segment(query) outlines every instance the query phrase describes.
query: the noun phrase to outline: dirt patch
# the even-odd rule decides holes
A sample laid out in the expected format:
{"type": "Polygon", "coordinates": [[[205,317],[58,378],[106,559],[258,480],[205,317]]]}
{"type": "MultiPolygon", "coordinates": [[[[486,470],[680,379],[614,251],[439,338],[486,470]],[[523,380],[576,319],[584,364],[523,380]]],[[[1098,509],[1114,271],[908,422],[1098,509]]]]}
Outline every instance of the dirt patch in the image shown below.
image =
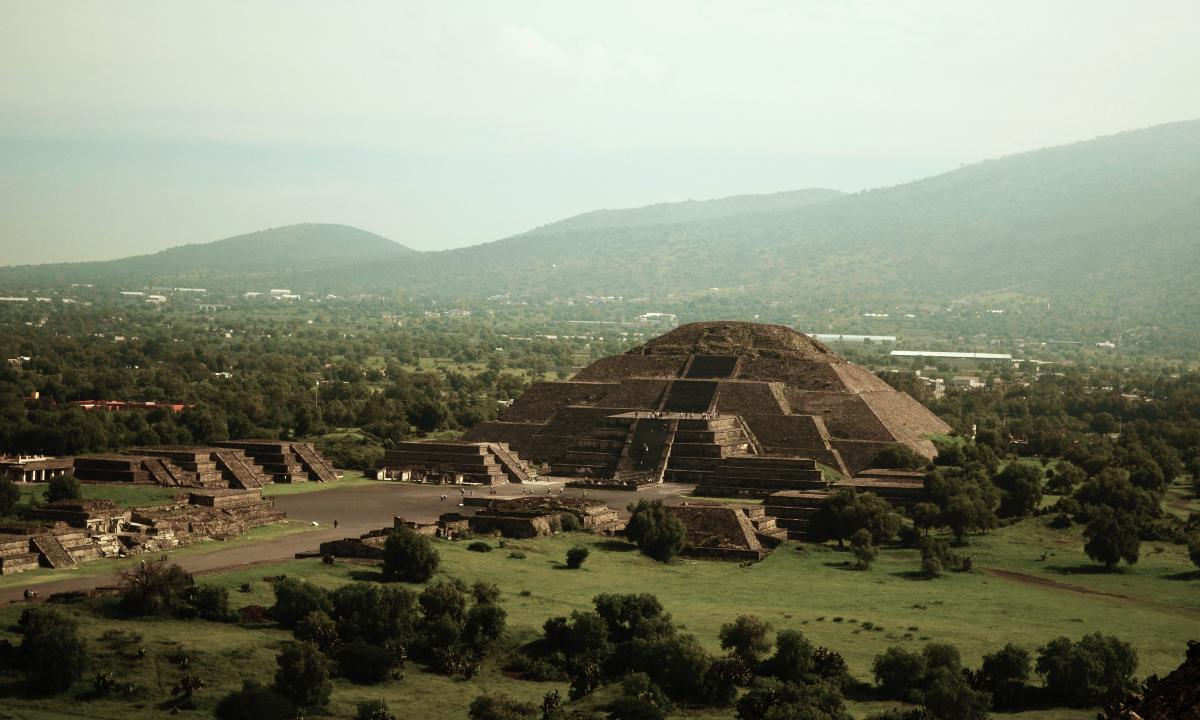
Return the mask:
{"type": "Polygon", "coordinates": [[[1200,610],[1171,605],[1114,593],[1109,593],[1026,573],[996,568],[981,568],[984,573],[991,576],[1027,585],[1061,591],[1106,598],[1122,604],[1195,618],[1200,617],[1200,610]]]}

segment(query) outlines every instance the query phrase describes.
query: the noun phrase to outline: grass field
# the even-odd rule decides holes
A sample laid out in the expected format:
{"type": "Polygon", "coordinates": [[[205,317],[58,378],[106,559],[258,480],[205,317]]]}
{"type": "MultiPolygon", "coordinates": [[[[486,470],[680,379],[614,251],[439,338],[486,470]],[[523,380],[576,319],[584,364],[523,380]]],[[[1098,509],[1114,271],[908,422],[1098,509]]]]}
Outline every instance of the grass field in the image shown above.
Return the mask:
{"type": "Polygon", "coordinates": [[[357,471],[346,470],[343,477],[337,481],[325,482],[274,483],[264,486],[262,493],[263,497],[273,497],[322,491],[367,485],[377,482],[363,476],[361,472],[357,471]]]}
{"type": "MultiPolygon", "coordinates": [[[[501,588],[509,620],[509,642],[518,643],[533,637],[547,617],[589,607],[591,598],[599,592],[654,592],[680,625],[716,652],[718,628],[740,613],[755,613],[778,629],[793,628],[843,654],[855,676],[869,680],[871,658],[891,644],[917,648],[930,641],[954,643],[972,667],[985,654],[1011,641],[1031,651],[1056,636],[1078,637],[1096,629],[1132,642],[1140,657],[1139,676],[1170,671],[1182,661],[1186,639],[1200,636],[1200,577],[1179,547],[1143,545],[1143,561],[1115,575],[1090,571],[1082,553],[1078,529],[1060,532],[1044,528],[1045,518],[1028,520],[972,540],[961,552],[974,558],[975,571],[927,580],[913,574],[919,562],[915,550],[886,549],[874,567],[865,573],[846,569],[846,554],[825,546],[784,544],[764,561],[747,567],[715,561],[680,561],[664,566],[641,556],[624,543],[582,534],[507,543],[526,552],[526,560],[508,558],[508,552],[470,553],[464,543],[436,542],[443,561],[439,575],[494,582],[501,588]],[[593,550],[581,571],[561,570],[565,549],[580,542],[593,550]]],[[[84,605],[74,608],[97,652],[110,652],[102,634],[111,629],[140,633],[150,653],[143,661],[123,662],[117,674],[145,688],[140,709],[114,700],[80,703],[69,698],[33,700],[3,696],[1,716],[25,718],[61,717],[128,718],[153,716],[180,672],[163,659],[171,647],[183,645],[208,687],[198,695],[199,710],[180,712],[182,717],[204,717],[218,698],[239,685],[243,677],[269,681],[274,671],[274,653],[287,635],[279,630],[197,622],[110,620],[84,605]]],[[[567,693],[562,683],[532,683],[505,678],[493,657],[472,681],[451,680],[408,665],[403,681],[361,688],[337,680],[330,715],[349,717],[360,699],[384,698],[401,717],[464,718],[468,703],[485,688],[536,701],[551,687],[567,693]]],[[[273,595],[264,577],[284,573],[332,587],[353,579],[375,580],[378,571],[362,565],[304,560],[211,575],[202,580],[230,587],[236,605],[271,604],[273,595]],[[243,582],[251,585],[249,594],[236,591],[243,582]]],[[[1094,717],[1095,710],[1048,709],[1007,715],[1015,720],[1059,720],[1094,717]]],[[[0,626],[9,627],[21,610],[18,606],[0,609],[0,626]]],[[[682,715],[698,719],[731,718],[732,709],[682,715]]],[[[852,706],[859,718],[887,704],[858,702],[852,706]]]]}
{"type": "MultiPolygon", "coordinates": [[[[147,484],[128,484],[110,483],[96,484],[84,483],[80,485],[82,498],[88,500],[109,500],[124,507],[160,505],[172,502],[176,496],[186,496],[186,489],[170,488],[147,484]]],[[[43,502],[47,484],[18,484],[21,494],[21,502],[26,503],[32,501],[43,502]]]]}

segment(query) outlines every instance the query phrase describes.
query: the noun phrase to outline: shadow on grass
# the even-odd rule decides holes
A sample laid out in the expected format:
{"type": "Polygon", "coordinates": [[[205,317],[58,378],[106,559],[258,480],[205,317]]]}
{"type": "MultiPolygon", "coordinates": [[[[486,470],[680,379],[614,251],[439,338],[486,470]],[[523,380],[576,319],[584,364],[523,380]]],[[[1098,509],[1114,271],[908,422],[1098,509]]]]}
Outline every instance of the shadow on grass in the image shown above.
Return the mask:
{"type": "Polygon", "coordinates": [[[1200,580],[1200,570],[1196,570],[1192,571],[1188,571],[1166,575],[1162,576],[1168,580],[1183,581],[1200,580]]]}
{"type": "Polygon", "coordinates": [[[1045,570],[1063,575],[1118,575],[1123,572],[1122,568],[1116,567],[1111,570],[1101,564],[1090,564],[1068,565],[1049,565],[1045,566],[1045,570]]]}
{"type": "Polygon", "coordinates": [[[890,573],[894,576],[909,580],[922,581],[928,581],[936,579],[938,576],[931,575],[920,570],[910,570],[908,571],[901,571],[890,573]]]}
{"type": "Polygon", "coordinates": [[[381,570],[372,571],[370,570],[354,570],[349,573],[349,577],[354,581],[367,582],[384,582],[383,574],[381,570]]]}
{"type": "Polygon", "coordinates": [[[821,563],[826,567],[848,571],[857,571],[852,562],[847,560],[848,561],[828,562],[821,563]]]}
{"type": "Polygon", "coordinates": [[[628,552],[637,550],[636,544],[618,540],[604,540],[594,544],[598,549],[613,552],[628,552]]]}

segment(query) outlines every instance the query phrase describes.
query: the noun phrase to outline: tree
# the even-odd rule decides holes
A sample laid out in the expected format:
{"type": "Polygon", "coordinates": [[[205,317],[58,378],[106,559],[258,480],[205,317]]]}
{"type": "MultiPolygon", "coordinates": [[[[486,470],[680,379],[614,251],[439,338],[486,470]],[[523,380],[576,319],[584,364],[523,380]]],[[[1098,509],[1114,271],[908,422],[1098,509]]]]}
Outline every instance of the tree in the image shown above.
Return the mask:
{"type": "Polygon", "coordinates": [[[839,687],[820,680],[802,685],[765,679],[737,701],[737,720],[850,720],[851,716],[844,706],[844,698],[839,687]]]}
{"type": "Polygon", "coordinates": [[[1129,564],[1134,564],[1138,561],[1139,549],[1138,522],[1128,513],[1105,506],[1100,506],[1091,511],[1091,517],[1084,531],[1085,545],[1084,549],[1089,558],[1101,563],[1110,571],[1114,570],[1118,563],[1123,559],[1129,564]]]}
{"type": "Polygon", "coordinates": [[[870,492],[858,493],[848,487],[838,491],[822,508],[815,518],[814,534],[820,539],[836,539],[840,547],[844,546],[844,541],[860,529],[869,530],[875,544],[889,540],[895,536],[901,526],[900,518],[887,501],[870,492]]]}
{"type": "Polygon", "coordinates": [[[965,494],[960,494],[949,498],[941,512],[941,519],[952,531],[958,544],[963,544],[967,531],[977,526],[979,519],[978,506],[971,497],[965,494]]]}
{"type": "Polygon", "coordinates": [[[923,686],[927,665],[924,654],[909,651],[899,647],[891,647],[875,658],[871,667],[882,696],[891,699],[909,699],[913,690],[918,690],[923,686]]]}
{"type": "Polygon", "coordinates": [[[1193,563],[1200,569],[1200,533],[1197,533],[1190,536],[1188,543],[1188,549],[1189,557],[1193,563]]]}
{"type": "Polygon", "coordinates": [[[78,479],[72,474],[64,474],[51,479],[44,494],[44,496],[47,502],[54,502],[64,500],[72,500],[81,498],[81,485],[78,479]]]}
{"type": "Polygon", "coordinates": [[[311,642],[315,644],[324,653],[330,654],[334,652],[341,646],[342,642],[337,630],[337,625],[327,613],[317,610],[308,613],[295,627],[294,634],[297,640],[311,642]]]}
{"type": "Polygon", "coordinates": [[[122,595],[118,605],[122,612],[140,616],[152,615],[169,616],[187,615],[192,608],[190,602],[194,589],[194,578],[178,565],[159,562],[144,562],[120,573],[122,595]]]}
{"type": "Polygon", "coordinates": [[[978,689],[986,690],[991,693],[994,708],[1000,710],[1017,708],[1024,703],[1026,695],[1026,687],[1031,671],[1032,664],[1030,654],[1025,650],[1010,643],[997,652],[984,655],[980,669],[975,673],[974,684],[978,689]]]}
{"type": "Polygon", "coordinates": [[[86,641],[81,637],[75,619],[47,606],[25,610],[19,622],[22,638],[19,654],[20,666],[31,686],[37,691],[54,694],[66,691],[82,676],[87,663],[88,653],[86,641]]]}
{"type": "Polygon", "coordinates": [[[376,644],[390,646],[400,649],[412,642],[419,622],[417,594],[403,587],[357,582],[338,587],[328,595],[333,608],[330,614],[337,626],[337,635],[346,642],[362,639],[376,644]]]}
{"type": "Polygon", "coordinates": [[[399,664],[399,659],[393,650],[361,641],[354,641],[339,648],[336,652],[335,656],[340,674],[352,682],[359,684],[378,684],[391,678],[393,669],[399,664]]]}
{"type": "Polygon", "coordinates": [[[439,564],[440,558],[428,536],[419,535],[407,527],[394,529],[389,535],[384,546],[383,571],[384,579],[416,583],[429,581],[439,564]]]}
{"type": "Polygon", "coordinates": [[[1137,654],[1131,646],[1115,637],[1092,632],[1075,643],[1065,637],[1057,638],[1039,649],[1036,671],[1043,676],[1047,693],[1055,700],[1076,707],[1102,704],[1122,699],[1134,688],[1133,674],[1137,666],[1137,654]]]}
{"type": "Polygon", "coordinates": [[[589,555],[589,551],[586,547],[580,546],[573,546],[566,552],[566,566],[571,569],[577,569],[581,567],[583,563],[589,555]]]}
{"type": "Polygon", "coordinates": [[[20,490],[10,478],[6,477],[0,477],[0,517],[5,517],[13,515],[20,501],[21,494],[20,490]]]}
{"type": "Polygon", "coordinates": [[[867,570],[878,555],[878,548],[872,544],[872,537],[870,532],[865,529],[860,529],[853,534],[850,539],[852,553],[856,557],[855,564],[856,569],[867,570]]]}
{"type": "Polygon", "coordinates": [[[722,625],[719,632],[719,637],[722,649],[731,651],[748,666],[753,666],[772,648],[769,636],[771,629],[770,624],[754,615],[740,615],[733,622],[722,625]]]}
{"type": "Polygon", "coordinates": [[[247,680],[241,689],[226,696],[218,702],[214,714],[218,720],[291,720],[296,717],[296,710],[291,700],[273,689],[264,686],[256,682],[247,680]]]}
{"type": "Polygon", "coordinates": [[[488,602],[475,604],[467,613],[462,634],[463,641],[470,648],[480,653],[498,640],[503,633],[506,625],[507,612],[496,603],[488,602]]]}
{"type": "Polygon", "coordinates": [[[815,648],[801,632],[794,630],[784,630],[778,633],[776,640],[776,649],[774,655],[765,662],[765,673],[785,682],[804,683],[813,675],[815,667],[815,648]]]}
{"type": "Polygon", "coordinates": [[[945,541],[930,537],[921,538],[919,545],[922,558],[921,569],[927,576],[938,576],[942,570],[953,567],[958,564],[958,559],[945,541]]]}
{"type": "Polygon", "coordinates": [[[1081,468],[1069,461],[1063,460],[1056,465],[1047,484],[1047,489],[1058,494],[1068,494],[1077,486],[1087,480],[1087,473],[1081,468]]]}
{"type": "Polygon", "coordinates": [[[332,691],[332,684],[329,679],[329,666],[328,661],[316,645],[310,642],[289,642],[284,645],[282,650],[277,656],[278,671],[275,676],[275,689],[301,707],[320,707],[326,705],[332,691]]]}
{"type": "Polygon", "coordinates": [[[607,720],[664,720],[674,708],[670,699],[653,681],[648,674],[638,672],[627,675],[621,683],[621,696],[608,705],[607,720]]]}
{"type": "Polygon", "coordinates": [[[686,536],[686,528],[682,521],[668,511],[660,500],[640,500],[634,505],[630,505],[631,518],[625,529],[626,536],[638,546],[642,553],[661,562],[668,562],[681,550],[686,536]]]}
{"type": "Polygon", "coordinates": [[[925,457],[918,454],[907,445],[896,443],[887,446],[877,454],[872,462],[871,467],[877,468],[911,470],[917,470],[926,466],[928,462],[925,457]]]}
{"type": "Polygon", "coordinates": [[[928,502],[922,502],[915,505],[911,508],[910,513],[915,527],[921,530],[926,534],[931,530],[937,527],[941,524],[940,509],[936,504],[928,502]]]}
{"type": "Polygon", "coordinates": [[[310,613],[314,611],[330,614],[333,609],[328,595],[323,588],[296,578],[284,577],[274,583],[275,604],[268,611],[270,616],[284,628],[293,628],[310,613]]]}
{"type": "Polygon", "coordinates": [[[1028,515],[1038,507],[1042,496],[1042,483],[1043,473],[1039,466],[1027,462],[1013,461],[1008,464],[1005,469],[993,478],[993,482],[1001,491],[1000,515],[1006,517],[1020,517],[1028,515]]]}
{"type": "Polygon", "coordinates": [[[986,720],[991,703],[991,696],[987,691],[974,689],[969,685],[960,668],[941,667],[931,670],[925,682],[924,697],[924,706],[934,720],[986,720]]]}

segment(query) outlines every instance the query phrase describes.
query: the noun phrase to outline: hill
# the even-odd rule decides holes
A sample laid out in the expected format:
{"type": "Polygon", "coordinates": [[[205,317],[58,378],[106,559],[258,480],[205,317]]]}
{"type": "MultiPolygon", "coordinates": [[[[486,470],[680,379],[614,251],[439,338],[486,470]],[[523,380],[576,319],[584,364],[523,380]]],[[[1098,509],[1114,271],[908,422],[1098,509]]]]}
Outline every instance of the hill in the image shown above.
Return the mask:
{"type": "MultiPolygon", "coordinates": [[[[1200,121],[1172,124],[983,162],[925,180],[794,207],[666,223],[632,224],[607,212],[582,216],[489,244],[424,255],[413,262],[383,264],[356,274],[360,281],[383,287],[393,282],[439,294],[476,295],[510,291],[630,295],[702,292],[713,287],[745,287],[759,294],[798,300],[859,296],[872,301],[917,293],[937,302],[962,296],[1013,290],[1055,299],[1125,298],[1135,302],[1165,300],[1171,282],[1193,277],[1200,255],[1200,121]]],[[[656,221],[672,213],[647,208],[623,216],[656,221]]]]}
{"type": "Polygon", "coordinates": [[[334,224],[297,224],[240,235],[208,243],[182,245],[152,254],[101,262],[58,264],[0,269],[0,280],[17,272],[32,280],[51,281],[59,279],[75,282],[139,282],[170,284],[215,280],[219,284],[242,281],[257,277],[279,277],[289,273],[326,267],[384,260],[415,254],[413,250],[381,236],[353,227],[334,224]]]}
{"type": "Polygon", "coordinates": [[[553,233],[589,230],[606,230],[629,227],[664,225],[746,216],[759,213],[789,210],[824,202],[844,196],[841,191],[826,189],[806,189],[758,195],[741,195],[703,201],[670,202],[629,209],[604,209],[585,213],[537,228],[528,234],[553,233]]]}

